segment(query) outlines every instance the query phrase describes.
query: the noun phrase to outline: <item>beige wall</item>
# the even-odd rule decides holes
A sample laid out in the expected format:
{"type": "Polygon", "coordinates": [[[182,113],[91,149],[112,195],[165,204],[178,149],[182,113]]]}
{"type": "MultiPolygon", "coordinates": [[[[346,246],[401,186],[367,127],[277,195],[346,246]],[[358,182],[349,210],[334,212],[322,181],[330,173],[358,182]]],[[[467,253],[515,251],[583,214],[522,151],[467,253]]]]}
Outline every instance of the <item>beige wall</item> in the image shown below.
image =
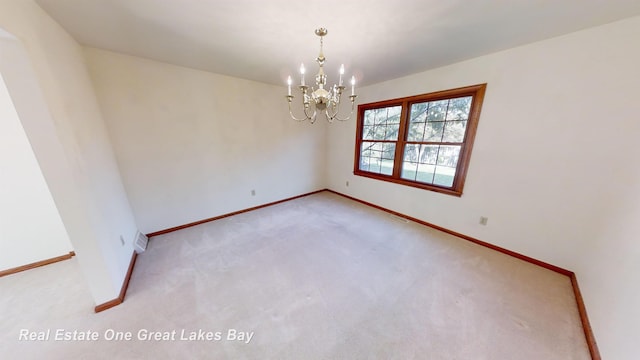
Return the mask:
{"type": "Polygon", "coordinates": [[[152,232],[320,189],[325,186],[325,124],[296,123],[289,118],[285,97],[287,91],[280,87],[219,75],[97,49],[87,48],[85,54],[93,82],[114,146],[129,198],[142,232],[152,232]]]}
{"type": "Polygon", "coordinates": [[[32,1],[0,0],[0,26],[6,39],[10,39],[9,45],[3,47],[0,58],[3,68],[2,72],[16,109],[75,250],[83,272],[97,304],[117,298],[126,272],[132,251],[132,243],[136,227],[120,177],[109,139],[95,98],[79,44],[32,1]],[[125,245],[120,244],[120,234],[126,241],[125,245]]]}
{"type": "Polygon", "coordinates": [[[0,73],[0,175],[0,235],[0,271],[9,269],[67,254],[72,250],[72,246],[48,188],[4,82],[0,73]]]}
{"type": "Polygon", "coordinates": [[[637,165],[640,151],[636,145],[640,136],[640,86],[640,48],[636,45],[640,36],[640,17],[520,47],[361,89],[359,102],[364,103],[487,82],[488,86],[463,196],[459,198],[352,175],[354,146],[355,122],[334,125],[329,130],[328,161],[330,188],[574,271],[578,276],[592,324],[605,359],[638,359],[636,322],[640,319],[640,287],[637,276],[640,272],[640,243],[636,240],[640,229],[640,169],[637,165]],[[488,226],[478,225],[480,215],[489,217],[488,226]]]}

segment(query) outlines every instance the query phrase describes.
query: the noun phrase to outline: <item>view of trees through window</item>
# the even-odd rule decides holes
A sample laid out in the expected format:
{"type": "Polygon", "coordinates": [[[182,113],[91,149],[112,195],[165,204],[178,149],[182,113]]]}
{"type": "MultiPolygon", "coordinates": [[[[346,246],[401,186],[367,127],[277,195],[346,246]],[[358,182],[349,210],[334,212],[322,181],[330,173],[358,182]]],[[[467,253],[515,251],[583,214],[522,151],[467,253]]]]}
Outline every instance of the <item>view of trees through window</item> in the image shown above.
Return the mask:
{"type": "Polygon", "coordinates": [[[460,169],[459,164],[463,154],[470,152],[468,129],[471,123],[477,124],[480,102],[474,102],[474,97],[478,98],[477,93],[484,90],[484,85],[467,88],[451,90],[451,96],[443,98],[441,93],[423,95],[410,98],[387,101],[380,104],[361,105],[359,110],[358,162],[355,174],[389,177],[408,182],[436,186],[455,190],[456,177],[460,169]],[[477,108],[475,115],[472,108],[475,104],[477,108]]]}
{"type": "Polygon", "coordinates": [[[395,106],[377,109],[366,110],[364,116],[363,137],[360,168],[361,170],[388,175],[392,175],[394,164],[395,149],[400,125],[401,106],[395,106]]]}
{"type": "Polygon", "coordinates": [[[453,183],[460,152],[466,129],[472,97],[463,97],[461,98],[412,104],[402,170],[401,178],[450,187],[453,183]]]}

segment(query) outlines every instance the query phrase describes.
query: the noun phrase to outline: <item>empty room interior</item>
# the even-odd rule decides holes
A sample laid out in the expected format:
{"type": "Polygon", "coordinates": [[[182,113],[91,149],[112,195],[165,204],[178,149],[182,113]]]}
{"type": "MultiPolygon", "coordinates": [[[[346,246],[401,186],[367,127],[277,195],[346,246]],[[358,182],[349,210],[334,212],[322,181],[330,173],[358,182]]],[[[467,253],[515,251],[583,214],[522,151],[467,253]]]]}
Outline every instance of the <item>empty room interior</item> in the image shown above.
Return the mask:
{"type": "Polygon", "coordinates": [[[639,359],[637,323],[640,319],[640,149],[640,3],[636,0],[417,1],[354,1],[0,0],[0,348],[15,359],[137,359],[141,358],[276,359],[639,359]]]}

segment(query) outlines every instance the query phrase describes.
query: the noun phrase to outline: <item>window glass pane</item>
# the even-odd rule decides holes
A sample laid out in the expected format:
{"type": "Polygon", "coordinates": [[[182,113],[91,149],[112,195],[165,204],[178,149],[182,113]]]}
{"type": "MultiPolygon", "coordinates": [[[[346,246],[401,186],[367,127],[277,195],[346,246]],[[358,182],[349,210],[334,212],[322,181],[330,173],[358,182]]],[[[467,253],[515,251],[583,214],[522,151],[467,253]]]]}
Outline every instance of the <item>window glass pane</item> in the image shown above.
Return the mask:
{"type": "Polygon", "coordinates": [[[399,123],[397,124],[388,124],[386,127],[385,135],[384,140],[397,140],[398,136],[399,128],[399,123]]]}
{"type": "Polygon", "coordinates": [[[360,160],[359,169],[365,171],[389,175],[393,174],[393,169],[395,150],[395,143],[372,142],[363,140],[360,155],[360,160]]]}
{"type": "Polygon", "coordinates": [[[364,114],[363,125],[366,126],[370,126],[374,124],[375,120],[375,115],[377,114],[377,110],[379,109],[374,109],[370,110],[365,110],[364,114]]]}
{"type": "Polygon", "coordinates": [[[392,124],[388,125],[384,124],[383,125],[371,126],[363,126],[362,140],[397,140],[399,128],[399,124],[392,124]]]}
{"type": "Polygon", "coordinates": [[[458,160],[461,146],[440,146],[437,157],[437,165],[455,168],[457,165],[458,160]]]}
{"type": "Polygon", "coordinates": [[[406,161],[403,164],[402,168],[401,177],[404,179],[411,180],[415,181],[417,172],[417,168],[418,164],[414,162],[410,162],[406,161]]]}
{"type": "Polygon", "coordinates": [[[389,124],[399,124],[400,122],[400,118],[401,114],[402,106],[396,106],[392,107],[384,108],[387,110],[386,117],[386,123],[389,124]]]}
{"type": "Polygon", "coordinates": [[[421,182],[432,183],[433,179],[434,169],[438,158],[439,146],[433,145],[407,144],[405,148],[404,160],[403,163],[401,177],[405,179],[421,181],[421,182]]]}
{"type": "Polygon", "coordinates": [[[372,159],[369,163],[369,171],[375,173],[380,173],[381,166],[380,161],[379,159],[372,159]]]}
{"type": "Polygon", "coordinates": [[[419,149],[420,145],[414,144],[407,144],[405,147],[404,157],[404,161],[407,162],[416,162],[417,164],[418,159],[419,149]]]}
{"type": "Polygon", "coordinates": [[[420,164],[409,162],[403,163],[401,177],[404,179],[421,182],[423,183],[432,184],[434,180],[434,174],[436,166],[427,164],[420,164]]]}
{"type": "Polygon", "coordinates": [[[373,140],[378,139],[381,137],[378,135],[379,127],[372,125],[365,128],[367,129],[363,129],[363,140],[373,140]],[[368,130],[365,134],[364,130],[368,130]]]}
{"type": "Polygon", "coordinates": [[[359,165],[359,169],[363,171],[370,171],[370,159],[367,157],[361,157],[359,165]]]}
{"type": "Polygon", "coordinates": [[[427,112],[427,118],[426,116],[427,121],[444,121],[446,117],[447,109],[449,100],[442,100],[440,101],[436,101],[427,103],[429,104],[427,112]]]}
{"type": "Polygon", "coordinates": [[[434,171],[435,167],[434,165],[424,164],[419,164],[417,173],[416,180],[425,183],[433,183],[434,171]]]}
{"type": "Polygon", "coordinates": [[[374,156],[375,149],[374,148],[374,147],[376,143],[372,142],[365,142],[363,141],[362,143],[361,156],[365,156],[369,157],[374,156]]]}
{"type": "Polygon", "coordinates": [[[411,116],[410,121],[411,123],[420,122],[425,122],[429,103],[424,102],[426,103],[420,103],[412,104],[411,107],[411,116]]]}
{"type": "Polygon", "coordinates": [[[371,140],[382,140],[384,139],[384,135],[386,130],[386,126],[380,125],[379,125],[371,127],[373,128],[371,140]]]}
{"type": "Polygon", "coordinates": [[[401,175],[402,179],[415,180],[423,183],[434,184],[449,187],[453,186],[453,179],[455,174],[461,146],[442,146],[438,145],[406,144],[404,158],[401,175]]]}
{"type": "Polygon", "coordinates": [[[424,164],[430,164],[435,165],[437,160],[438,155],[438,151],[439,145],[420,145],[420,153],[418,158],[418,162],[424,164]]]}
{"type": "Polygon", "coordinates": [[[365,110],[362,137],[363,140],[397,140],[400,122],[400,118],[401,106],[395,106],[393,107],[389,107],[365,110]]]}
{"type": "Polygon", "coordinates": [[[421,123],[411,123],[409,126],[407,140],[410,141],[423,141],[423,137],[425,129],[425,123],[423,122],[421,123]]]}
{"type": "Polygon", "coordinates": [[[359,169],[365,171],[370,171],[370,165],[373,159],[377,158],[377,152],[372,148],[375,143],[367,142],[363,142],[361,150],[360,159],[359,169]]]}
{"type": "Polygon", "coordinates": [[[411,105],[411,116],[409,120],[409,124],[407,138],[408,141],[423,141],[425,126],[426,116],[429,104],[430,103],[424,102],[426,103],[417,103],[411,105]]]}
{"type": "Polygon", "coordinates": [[[362,125],[369,125],[371,126],[376,124],[383,123],[385,122],[386,118],[387,109],[385,108],[379,108],[375,109],[371,109],[365,110],[364,115],[364,124],[362,125]]]}
{"type": "Polygon", "coordinates": [[[463,97],[461,98],[457,98],[449,100],[449,105],[446,117],[446,120],[467,120],[469,115],[472,97],[463,97]]]}
{"type": "Polygon", "coordinates": [[[365,140],[374,139],[374,127],[370,125],[364,125],[363,128],[362,135],[362,139],[365,140]]]}
{"type": "Polygon", "coordinates": [[[394,106],[392,107],[386,107],[382,108],[370,109],[365,110],[364,115],[364,125],[374,125],[397,124],[400,122],[401,106],[394,106]]]}
{"type": "Polygon", "coordinates": [[[443,142],[463,142],[466,129],[467,121],[447,121],[445,124],[444,135],[442,139],[443,142]]]}
{"type": "Polygon", "coordinates": [[[380,172],[382,174],[388,175],[392,175],[393,171],[393,164],[394,166],[393,160],[386,159],[382,159],[381,161],[381,165],[380,172]]]}
{"type": "Polygon", "coordinates": [[[404,161],[414,162],[416,163],[420,162],[421,156],[423,156],[423,153],[425,149],[423,145],[417,144],[407,144],[405,148],[404,161]]]}
{"type": "Polygon", "coordinates": [[[424,140],[422,141],[429,142],[441,142],[443,137],[443,133],[444,127],[445,122],[427,122],[426,125],[424,135],[424,140]]]}
{"type": "Polygon", "coordinates": [[[453,186],[453,181],[455,176],[456,168],[454,168],[443,166],[435,166],[435,174],[433,184],[438,185],[449,187],[453,186]]]}
{"type": "Polygon", "coordinates": [[[382,146],[382,158],[385,159],[393,160],[395,155],[395,147],[396,147],[395,143],[383,143],[382,146]]]}

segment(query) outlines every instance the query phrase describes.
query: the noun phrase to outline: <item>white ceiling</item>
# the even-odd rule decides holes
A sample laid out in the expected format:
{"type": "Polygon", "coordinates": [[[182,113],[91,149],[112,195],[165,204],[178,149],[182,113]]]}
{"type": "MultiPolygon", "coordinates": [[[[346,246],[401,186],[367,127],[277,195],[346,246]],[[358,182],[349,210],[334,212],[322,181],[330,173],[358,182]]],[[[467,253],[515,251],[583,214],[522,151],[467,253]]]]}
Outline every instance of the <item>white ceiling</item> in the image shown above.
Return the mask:
{"type": "Polygon", "coordinates": [[[318,53],[319,41],[313,30],[325,26],[329,31],[325,41],[326,69],[330,84],[334,82],[338,67],[344,62],[347,75],[355,74],[360,84],[372,84],[509,48],[640,14],[640,0],[350,0],[122,0],[35,0],[81,44],[241,78],[282,85],[289,74],[296,75],[300,62],[305,62],[310,74],[316,72],[314,60],[318,53]]]}

